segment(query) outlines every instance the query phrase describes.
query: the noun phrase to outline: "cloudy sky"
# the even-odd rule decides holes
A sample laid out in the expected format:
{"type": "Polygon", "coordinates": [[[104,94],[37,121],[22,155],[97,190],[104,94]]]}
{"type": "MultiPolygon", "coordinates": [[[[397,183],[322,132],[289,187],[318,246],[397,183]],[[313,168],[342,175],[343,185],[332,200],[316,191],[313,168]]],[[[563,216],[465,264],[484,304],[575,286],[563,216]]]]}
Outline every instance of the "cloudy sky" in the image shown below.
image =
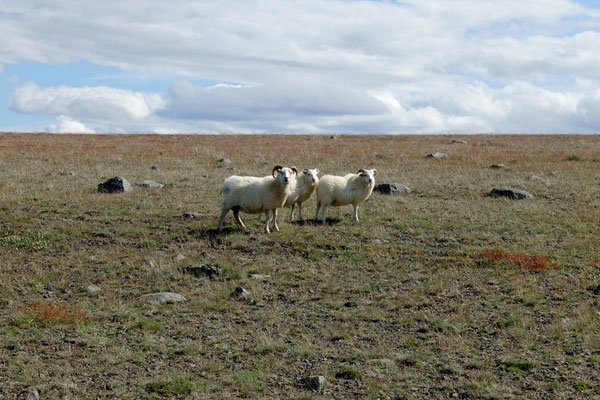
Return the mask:
{"type": "Polygon", "coordinates": [[[153,0],[140,1],[2,0],[0,7],[0,131],[112,133],[154,132],[159,133],[586,133],[600,132],[600,0],[428,0],[385,1],[335,0],[229,0],[225,1],[153,0]]]}

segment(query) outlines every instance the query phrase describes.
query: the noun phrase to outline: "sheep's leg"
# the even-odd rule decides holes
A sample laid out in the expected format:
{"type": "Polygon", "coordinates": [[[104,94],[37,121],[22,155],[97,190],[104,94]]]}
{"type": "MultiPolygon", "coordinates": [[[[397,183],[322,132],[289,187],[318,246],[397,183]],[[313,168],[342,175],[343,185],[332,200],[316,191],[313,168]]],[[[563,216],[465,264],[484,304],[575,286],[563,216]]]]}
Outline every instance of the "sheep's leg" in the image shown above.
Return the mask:
{"type": "Polygon", "coordinates": [[[226,216],[229,211],[229,209],[222,209],[221,215],[220,218],[217,229],[219,233],[220,232],[223,230],[223,223],[226,216]]]}
{"type": "Polygon", "coordinates": [[[270,214],[270,210],[267,210],[265,213],[265,225],[264,227],[265,233],[270,233],[269,228],[269,224],[271,216],[270,214]]]}
{"type": "Polygon", "coordinates": [[[290,221],[293,221],[294,214],[295,204],[294,202],[291,206],[290,219],[290,221]]]}
{"type": "Polygon", "coordinates": [[[234,218],[237,223],[243,228],[245,227],[245,226],[241,219],[239,215],[239,209],[234,209],[233,212],[234,218]]]}
{"type": "Polygon", "coordinates": [[[330,206],[323,206],[322,209],[321,222],[324,224],[326,220],[326,212],[329,207],[330,206]]]}
{"type": "Polygon", "coordinates": [[[273,209],[272,211],[273,219],[273,229],[275,232],[279,232],[279,229],[277,225],[277,209],[273,209]]]}
{"type": "Polygon", "coordinates": [[[320,203],[317,202],[316,208],[315,221],[318,221],[319,217],[319,211],[321,207],[320,203]]]}
{"type": "Polygon", "coordinates": [[[354,221],[359,222],[358,215],[358,206],[359,208],[358,203],[357,205],[353,205],[354,209],[353,216],[354,221]]]}
{"type": "Polygon", "coordinates": [[[298,203],[298,211],[299,209],[298,217],[300,221],[303,221],[302,212],[302,203],[298,203]]]}

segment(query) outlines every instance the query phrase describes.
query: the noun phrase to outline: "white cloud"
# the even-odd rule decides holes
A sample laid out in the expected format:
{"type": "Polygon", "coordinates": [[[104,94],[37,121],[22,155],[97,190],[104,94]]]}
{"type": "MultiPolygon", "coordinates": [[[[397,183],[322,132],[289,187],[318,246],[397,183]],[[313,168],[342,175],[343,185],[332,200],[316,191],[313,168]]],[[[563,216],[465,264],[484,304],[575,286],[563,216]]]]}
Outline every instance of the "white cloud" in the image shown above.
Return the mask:
{"type": "Polygon", "coordinates": [[[9,107],[15,111],[28,114],[47,115],[65,115],[76,116],[82,119],[109,119],[116,123],[122,121],[137,120],[147,117],[160,108],[164,107],[164,103],[160,95],[139,93],[126,90],[103,87],[89,87],[73,88],[64,86],[41,89],[35,84],[31,82],[17,88],[9,100],[9,107]]]}
{"type": "Polygon", "coordinates": [[[91,129],[87,128],[85,125],[66,116],[62,115],[56,118],[56,122],[52,124],[47,128],[47,132],[52,133],[82,133],[89,134],[96,133],[91,129]]]}
{"type": "Polygon", "coordinates": [[[209,2],[147,0],[143,9],[134,1],[111,0],[78,4],[65,0],[54,1],[51,8],[41,1],[5,0],[0,10],[3,38],[0,42],[0,63],[31,61],[46,63],[65,63],[82,60],[132,73],[171,78],[174,82],[166,93],[143,93],[103,86],[93,87],[56,86],[42,89],[33,82],[18,87],[8,103],[13,111],[38,115],[65,115],[101,131],[212,132],[485,132],[600,131],[598,114],[600,78],[600,12],[569,0],[504,0],[500,1],[454,0],[357,1],[333,0],[280,0],[209,2]],[[189,83],[197,79],[240,83],[206,88],[189,83]]]}

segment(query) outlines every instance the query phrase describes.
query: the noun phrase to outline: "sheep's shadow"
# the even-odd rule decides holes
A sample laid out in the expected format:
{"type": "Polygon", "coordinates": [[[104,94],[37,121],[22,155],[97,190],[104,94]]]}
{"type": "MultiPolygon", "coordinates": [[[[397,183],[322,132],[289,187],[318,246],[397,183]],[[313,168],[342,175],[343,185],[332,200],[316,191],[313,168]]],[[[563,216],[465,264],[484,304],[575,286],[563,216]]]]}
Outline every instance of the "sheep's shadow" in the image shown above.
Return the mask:
{"type": "Polygon", "coordinates": [[[326,218],[326,219],[325,223],[322,223],[320,219],[296,220],[288,223],[299,226],[316,226],[335,225],[341,222],[341,218],[326,218]]]}

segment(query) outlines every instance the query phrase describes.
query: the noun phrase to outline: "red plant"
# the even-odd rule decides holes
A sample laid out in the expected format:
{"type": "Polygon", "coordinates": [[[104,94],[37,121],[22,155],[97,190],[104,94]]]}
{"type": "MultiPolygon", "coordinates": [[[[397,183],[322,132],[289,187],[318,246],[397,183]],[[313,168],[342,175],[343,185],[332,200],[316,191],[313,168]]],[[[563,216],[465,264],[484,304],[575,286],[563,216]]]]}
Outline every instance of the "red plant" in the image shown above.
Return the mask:
{"type": "Polygon", "coordinates": [[[38,323],[42,325],[65,324],[70,324],[87,319],[89,314],[84,310],[71,306],[65,303],[53,304],[43,302],[27,305],[22,308],[23,312],[30,315],[38,323]]]}
{"type": "Polygon", "coordinates": [[[551,260],[548,256],[542,255],[529,255],[522,253],[510,253],[503,250],[493,250],[485,249],[475,257],[477,258],[503,262],[511,265],[524,268],[528,270],[537,271],[546,270],[550,265],[551,260]]]}

